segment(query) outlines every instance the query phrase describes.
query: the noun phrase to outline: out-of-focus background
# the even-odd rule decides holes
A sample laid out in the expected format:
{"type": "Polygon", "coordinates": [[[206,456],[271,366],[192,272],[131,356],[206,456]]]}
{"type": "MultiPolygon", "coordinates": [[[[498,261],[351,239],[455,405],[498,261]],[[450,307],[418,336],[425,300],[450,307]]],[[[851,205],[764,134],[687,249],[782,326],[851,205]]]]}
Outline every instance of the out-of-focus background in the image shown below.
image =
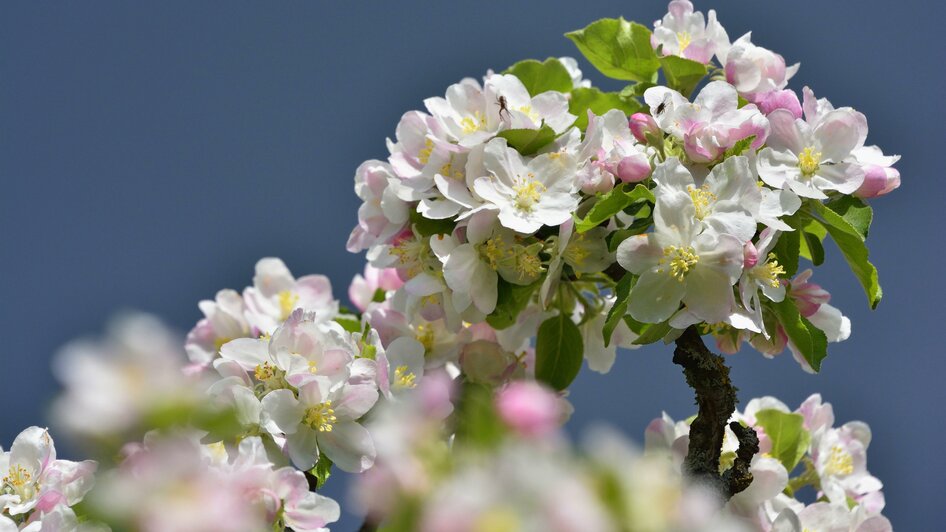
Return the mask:
{"type": "MultiPolygon", "coordinates": [[[[75,337],[101,334],[108,318],[121,308],[151,311],[184,332],[200,317],[196,303],[225,287],[240,289],[250,283],[255,260],[270,255],[282,257],[295,274],[326,273],[341,299],[364,259],[343,249],[359,203],[352,190],[353,171],[362,160],[387,156],[384,143],[402,114],[461,78],[501,69],[520,59],[579,54],[562,34],[602,17],[619,16],[649,24],[667,10],[664,2],[404,2],[393,3],[311,2],[6,2],[0,10],[0,445],[8,446],[20,429],[45,422],[45,409],[57,388],[48,365],[58,346],[75,337]]],[[[790,87],[811,86],[817,94],[866,113],[870,127],[869,143],[901,155],[902,189],[874,202],[875,222],[868,242],[886,294],[877,311],[869,311],[862,291],[830,244],[828,261],[815,274],[854,325],[851,340],[831,347],[821,375],[804,374],[788,354],[770,361],[747,349],[729,359],[743,400],[771,393],[794,407],[814,391],[833,404],[839,423],[860,418],[873,427],[869,469],[885,483],[888,516],[899,530],[938,530],[946,469],[942,415],[944,399],[944,243],[939,223],[946,194],[940,161],[946,115],[941,22],[946,11],[940,3],[798,0],[791,2],[697,2],[697,10],[716,9],[732,40],[753,29],[753,41],[803,65],[790,87]]],[[[608,376],[584,370],[570,392],[576,411],[571,430],[606,421],[641,440],[645,425],[663,409],[679,420],[694,412],[693,400],[667,345],[622,352],[608,376]]],[[[619,89],[581,59],[586,75],[606,88],[619,89]]],[[[355,529],[360,519],[346,513],[338,530],[355,529]]],[[[344,481],[333,480],[327,493],[344,498],[344,481]]]]}

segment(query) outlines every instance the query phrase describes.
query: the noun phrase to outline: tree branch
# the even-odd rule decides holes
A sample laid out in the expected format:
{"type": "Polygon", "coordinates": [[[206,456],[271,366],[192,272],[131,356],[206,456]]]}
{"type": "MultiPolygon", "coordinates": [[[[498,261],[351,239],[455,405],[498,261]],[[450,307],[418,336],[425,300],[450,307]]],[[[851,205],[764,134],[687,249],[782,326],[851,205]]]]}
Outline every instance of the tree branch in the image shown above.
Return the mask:
{"type": "Polygon", "coordinates": [[[690,428],[688,453],[684,463],[684,473],[696,482],[709,486],[726,500],[747,488],[753,479],[749,469],[752,458],[759,450],[757,435],[753,429],[734,422],[729,425],[738,439],[739,446],[733,466],[723,474],[719,473],[720,455],[727,422],[734,411],[737,402],[736,389],[730,380],[729,370],[722,357],[709,352],[695,326],[690,326],[676,341],[673,362],[682,366],[687,383],[695,391],[698,413],[690,428]]]}

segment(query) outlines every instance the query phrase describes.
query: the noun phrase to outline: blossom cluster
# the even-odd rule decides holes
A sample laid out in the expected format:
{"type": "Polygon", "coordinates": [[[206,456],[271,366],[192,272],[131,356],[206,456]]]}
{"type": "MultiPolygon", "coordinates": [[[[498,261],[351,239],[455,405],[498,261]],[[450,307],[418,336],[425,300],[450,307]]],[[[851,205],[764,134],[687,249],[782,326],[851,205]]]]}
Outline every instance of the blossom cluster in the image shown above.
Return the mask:
{"type": "MultiPolygon", "coordinates": [[[[347,248],[367,252],[368,264],[347,289],[353,310],[339,304],[325,275],[294,276],[279,258],[262,258],[244,291],[225,289],[198,305],[203,316],[183,340],[146,315],[127,315],[114,323],[103,341],[70,343],[57,357],[54,370],[65,388],[51,409],[56,426],[98,453],[99,463],[58,460],[48,431],[29,427],[0,458],[0,531],[174,530],[189,531],[322,530],[340,518],[340,505],[317,492],[336,468],[357,475],[354,494],[370,525],[390,524],[392,529],[457,532],[487,530],[889,531],[881,483],[865,469],[871,430],[859,421],[834,427],[833,409],[816,394],[794,411],[773,397],[754,399],[731,419],[756,432],[761,450],[749,467],[753,482],[727,502],[680,471],[689,446],[690,425],[664,416],[647,427],[643,453],[612,431],[594,431],[577,450],[561,430],[572,411],[566,391],[584,364],[605,374],[615,362],[617,348],[673,341],[683,334],[712,335],[720,352],[735,353],[746,343],[769,358],[789,349],[805,371],[819,371],[829,343],[848,339],[852,325],[811,276],[824,259],[823,240],[831,236],[875,307],[882,293],[865,244],[873,214],[866,201],[900,186],[894,157],[867,143],[867,119],[859,112],[787,87],[798,68],[744,36],[732,42],[712,10],[705,18],[688,0],[674,0],[653,29],[621,19],[603,19],[566,35],[603,75],[630,83],[618,93],[596,89],[570,57],[523,61],[477,80],[467,77],[401,118],[385,159],[365,161],[355,172],[355,190],[362,203],[347,248]]],[[[720,475],[734,465],[738,440],[730,430],[721,447],[720,475]]]]}
{"type": "MultiPolygon", "coordinates": [[[[845,530],[865,532],[892,531],[891,523],[881,514],[885,504],[881,482],[867,471],[866,453],[871,440],[871,429],[863,422],[853,421],[834,428],[835,419],[832,405],[822,402],[821,394],[813,394],[793,411],[775,397],[764,397],[750,400],[743,412],[735,411],[731,420],[753,428],[760,437],[760,453],[753,458],[750,468],[754,480],[748,489],[734,496],[728,503],[727,510],[762,531],[845,530]],[[811,491],[814,502],[807,504],[795,497],[803,497],[811,491]]],[[[645,434],[646,452],[669,455],[678,468],[685,458],[689,439],[689,423],[675,422],[665,414],[649,425],[645,434]]],[[[723,444],[722,470],[731,466],[736,450],[736,437],[728,428],[723,444]]]]}
{"type": "Polygon", "coordinates": [[[76,462],[57,458],[54,442],[47,429],[33,426],[21,432],[14,440],[8,452],[0,448],[0,502],[0,531],[57,532],[61,530],[76,530],[79,520],[71,507],[80,502],[93,485],[97,464],[92,461],[76,462]]]}
{"type": "MultiPolygon", "coordinates": [[[[467,78],[447,89],[445,96],[425,99],[426,111],[410,111],[401,118],[386,161],[367,161],[356,170],[355,191],[363,201],[348,250],[365,251],[373,267],[396,269],[408,319],[442,320],[449,330],[485,321],[499,329],[513,325],[520,313],[566,315],[582,326],[597,319],[607,346],[615,329],[627,325],[626,342],[645,343],[673,336],[693,324],[714,335],[723,349],[734,353],[745,341],[769,357],[789,347],[805,370],[818,371],[828,343],[848,338],[851,322],[827,302],[830,295],[799,272],[799,255],[817,266],[825,259],[821,240],[831,234],[864,286],[873,307],[881,297],[874,267],[867,262],[864,242],[871,215],[864,201],[899,187],[899,174],[892,166],[898,158],[866,144],[867,119],[851,107],[836,107],[806,87],[801,98],[787,86],[799,65],[788,67],[781,56],[751,42],[750,33],[732,42],[712,11],[707,20],[687,0],[674,0],[654,29],[606,18],[568,35],[595,66],[609,77],[636,81],[618,94],[592,88],[571,58],[519,62],[502,73],[489,72],[481,82],[467,78]],[[654,49],[626,48],[623,40],[647,39],[654,49]],[[667,86],[656,85],[658,68],[663,71],[667,86]],[[690,99],[706,75],[710,80],[690,99]]],[[[591,364],[605,372],[611,364],[591,364]]]]}

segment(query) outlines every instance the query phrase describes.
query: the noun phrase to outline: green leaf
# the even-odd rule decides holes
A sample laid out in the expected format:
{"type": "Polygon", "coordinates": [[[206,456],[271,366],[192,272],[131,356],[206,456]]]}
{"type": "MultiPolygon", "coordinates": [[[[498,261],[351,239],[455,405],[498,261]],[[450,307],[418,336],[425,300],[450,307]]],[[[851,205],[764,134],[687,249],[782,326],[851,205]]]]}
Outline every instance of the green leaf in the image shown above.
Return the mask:
{"type": "Polygon", "coordinates": [[[362,332],[362,326],[360,321],[355,319],[344,317],[338,317],[333,320],[342,326],[342,328],[349,332],[353,333],[357,333],[362,332]]]}
{"type": "Polygon", "coordinates": [[[620,94],[613,92],[605,92],[593,87],[591,88],[580,88],[572,90],[569,102],[569,112],[578,117],[574,124],[578,129],[585,130],[588,124],[588,112],[589,108],[595,115],[600,116],[613,109],[619,109],[628,116],[641,110],[643,106],[635,100],[622,98],[620,94]]]}
{"type": "Polygon", "coordinates": [[[861,199],[851,196],[844,196],[826,204],[827,207],[838,214],[853,227],[857,230],[860,235],[865,239],[867,238],[872,220],[872,208],[866,204],[861,199]]]}
{"type": "Polygon", "coordinates": [[[309,472],[316,480],[316,489],[321,489],[330,476],[333,464],[333,463],[324,453],[320,453],[318,461],[314,467],[309,472]]]}
{"type": "Polygon", "coordinates": [[[501,131],[497,134],[497,137],[505,138],[509,146],[515,148],[521,155],[532,155],[555,139],[556,134],[552,128],[544,124],[538,129],[509,129],[501,131]]]}
{"type": "Polygon", "coordinates": [[[794,300],[787,295],[782,301],[771,305],[788,337],[815,372],[820,371],[822,361],[827,357],[827,342],[825,334],[803,317],[799,312],[794,300]]]}
{"type": "Polygon", "coordinates": [[[647,345],[661,340],[670,332],[672,328],[669,324],[669,320],[661,323],[656,324],[639,322],[628,315],[624,319],[632,331],[639,335],[632,343],[638,345],[647,345]]]}
{"type": "Polygon", "coordinates": [[[568,316],[560,314],[544,321],[539,328],[536,341],[536,362],[535,373],[536,379],[545,383],[557,390],[563,390],[568,387],[575,378],[580,370],[583,358],[583,343],[580,331],[568,316]]]}
{"type": "Polygon", "coordinates": [[[877,269],[868,261],[868,251],[862,234],[841,215],[816,201],[811,201],[810,204],[814,212],[815,219],[821,223],[830,235],[844,256],[850,268],[860,282],[866,293],[871,309],[876,308],[882,297],[882,290],[879,283],[877,269]]]}
{"type": "Polygon", "coordinates": [[[730,148],[725,151],[723,158],[727,158],[740,155],[749,150],[756,137],[755,135],[751,135],[738,141],[730,148]]]}
{"type": "Polygon", "coordinates": [[[616,79],[655,83],[657,79],[656,75],[660,64],[651,44],[651,31],[643,25],[620,19],[601,19],[590,24],[583,29],[564,34],[573,41],[585,57],[600,71],[606,76],[616,79]]]}
{"type": "Polygon", "coordinates": [[[572,90],[573,84],[570,74],[561,62],[555,58],[549,58],[542,62],[531,59],[517,62],[502,73],[515,75],[524,84],[530,95],[534,96],[547,91],[556,91],[567,93],[572,90]]]}
{"type": "MultiPolygon", "coordinates": [[[[790,278],[795,275],[798,269],[800,240],[799,231],[788,231],[780,233],[774,246],[773,250],[779,263],[785,270],[785,277],[790,278]]],[[[765,260],[765,257],[759,257],[760,262],[765,260]]]]}
{"type": "Polygon", "coordinates": [[[444,219],[438,220],[425,218],[419,213],[414,210],[410,212],[410,220],[415,230],[422,236],[428,237],[441,234],[451,234],[456,224],[452,221],[448,219],[444,219]]]}
{"type": "Polygon", "coordinates": [[[468,444],[481,447],[488,447],[496,444],[501,440],[505,429],[496,411],[493,399],[493,391],[489,386],[467,382],[463,385],[457,411],[457,423],[455,441],[461,444],[468,444]]]}
{"type": "Polygon", "coordinates": [[[822,240],[815,234],[805,231],[801,231],[803,238],[801,242],[804,245],[800,249],[800,254],[812,262],[816,267],[824,263],[824,249],[822,245],[822,240]]]}
{"type": "Polygon", "coordinates": [[[659,60],[669,87],[679,92],[685,96],[689,96],[692,91],[707,74],[706,66],[699,62],[673,55],[668,55],[659,58],[659,60]]]}
{"type": "Polygon", "coordinates": [[[804,456],[810,443],[811,435],[803,426],[804,420],[802,414],[788,413],[773,409],[765,409],[756,412],[756,424],[762,428],[772,443],[771,455],[779,460],[785,467],[790,474],[804,456]]]}
{"type": "Polygon", "coordinates": [[[511,283],[499,277],[497,304],[495,310],[485,318],[487,323],[495,329],[499,330],[507,328],[515,323],[519,314],[528,304],[534,291],[542,282],[538,282],[524,286],[511,283]]]}
{"type": "Polygon", "coordinates": [[[575,232],[583,233],[603,223],[633,203],[644,200],[655,202],[653,193],[645,185],[638,184],[631,191],[627,191],[625,185],[619,186],[600,196],[586,216],[575,224],[575,232]]]}
{"type": "Polygon", "coordinates": [[[603,330],[604,342],[606,347],[610,345],[610,341],[614,331],[627,312],[628,301],[628,297],[633,287],[636,283],[638,277],[630,273],[626,273],[616,285],[614,292],[616,298],[614,303],[608,313],[603,330]]]}
{"type": "Polygon", "coordinates": [[[647,82],[639,82],[628,85],[619,92],[620,97],[626,99],[642,97],[646,90],[655,86],[655,83],[647,82]]]}

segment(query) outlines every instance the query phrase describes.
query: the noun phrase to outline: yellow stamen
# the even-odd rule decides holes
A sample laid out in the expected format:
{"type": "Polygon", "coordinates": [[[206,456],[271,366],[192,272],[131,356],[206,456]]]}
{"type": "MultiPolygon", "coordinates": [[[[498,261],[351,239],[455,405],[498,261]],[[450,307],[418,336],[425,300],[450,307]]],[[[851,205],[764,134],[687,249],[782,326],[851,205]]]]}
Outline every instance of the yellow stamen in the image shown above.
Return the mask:
{"type": "Polygon", "coordinates": [[[425,147],[418,152],[418,161],[422,164],[426,165],[429,161],[434,145],[432,139],[425,139],[425,147]]]}
{"type": "Polygon", "coordinates": [[[32,476],[26,469],[19,465],[14,465],[9,468],[8,475],[4,477],[0,482],[0,494],[17,495],[20,497],[20,502],[25,502],[33,499],[37,491],[37,487],[32,476]]]}
{"type": "Polygon", "coordinates": [[[813,175],[819,168],[821,161],[822,153],[814,151],[813,147],[806,147],[798,157],[798,166],[804,176],[809,177],[813,175]]]}
{"type": "Polygon", "coordinates": [[[461,120],[460,124],[465,134],[470,134],[486,128],[486,116],[480,111],[474,111],[473,115],[465,117],[461,120]]]}
{"type": "Polygon", "coordinates": [[[769,253],[767,262],[753,269],[752,275],[759,280],[768,284],[773,288],[777,288],[780,284],[778,276],[787,274],[785,270],[778,262],[774,253],[769,253]]]}
{"type": "Polygon", "coordinates": [[[414,373],[409,371],[408,365],[397,366],[395,373],[394,386],[401,388],[414,388],[416,385],[416,377],[414,373]]]}
{"type": "Polygon", "coordinates": [[[331,400],[316,406],[308,408],[305,412],[303,420],[305,424],[320,432],[331,432],[335,423],[337,422],[337,417],[335,416],[331,400]]]}
{"type": "Polygon", "coordinates": [[[535,175],[531,172],[524,178],[520,177],[515,185],[512,187],[516,194],[516,207],[522,211],[531,212],[534,206],[539,200],[541,196],[547,189],[543,184],[535,180],[535,175]]]}
{"type": "Polygon", "coordinates": [[[270,362],[265,362],[262,364],[257,365],[254,371],[254,376],[263,386],[264,390],[271,391],[283,388],[285,384],[284,376],[285,372],[270,362]]]}
{"type": "Polygon", "coordinates": [[[318,370],[318,368],[316,362],[312,361],[308,361],[308,370],[310,374],[317,374],[318,370]]]}
{"type": "Polygon", "coordinates": [[[286,320],[295,308],[300,296],[288,290],[279,292],[278,296],[281,313],[281,319],[286,320]]]}
{"type": "Polygon", "coordinates": [[[482,248],[482,252],[485,257],[486,258],[491,269],[497,270],[499,265],[498,263],[505,257],[506,253],[505,247],[502,239],[498,236],[494,236],[485,242],[482,248]]]}
{"type": "Polygon", "coordinates": [[[688,48],[692,42],[692,36],[688,32],[684,31],[685,32],[678,32],[676,36],[678,41],[679,51],[682,55],[686,48],[688,48]]]}
{"type": "Polygon", "coordinates": [[[838,444],[831,448],[829,458],[824,470],[826,474],[844,476],[849,475],[854,472],[853,463],[853,457],[842,449],[838,444]]]}
{"type": "Polygon", "coordinates": [[[717,200],[717,196],[713,193],[709,191],[708,186],[704,184],[701,188],[697,188],[692,185],[688,185],[687,189],[691,198],[691,200],[695,208],[695,217],[702,221],[710,212],[710,206],[717,200]]]}
{"type": "MultiPolygon", "coordinates": [[[[670,275],[682,283],[689,271],[697,265],[699,261],[699,257],[691,246],[681,247],[671,245],[664,248],[663,253],[663,258],[660,259],[659,265],[669,264],[669,271],[670,275]]],[[[664,270],[662,267],[656,271],[661,274],[664,270]]]]}
{"type": "Polygon", "coordinates": [[[516,265],[516,271],[520,274],[526,277],[537,277],[542,271],[541,261],[538,256],[523,251],[518,255],[516,265]]]}
{"type": "Polygon", "coordinates": [[[435,334],[432,326],[423,324],[420,324],[415,327],[415,339],[424,346],[425,352],[429,354],[433,349],[435,338],[435,334]]]}

